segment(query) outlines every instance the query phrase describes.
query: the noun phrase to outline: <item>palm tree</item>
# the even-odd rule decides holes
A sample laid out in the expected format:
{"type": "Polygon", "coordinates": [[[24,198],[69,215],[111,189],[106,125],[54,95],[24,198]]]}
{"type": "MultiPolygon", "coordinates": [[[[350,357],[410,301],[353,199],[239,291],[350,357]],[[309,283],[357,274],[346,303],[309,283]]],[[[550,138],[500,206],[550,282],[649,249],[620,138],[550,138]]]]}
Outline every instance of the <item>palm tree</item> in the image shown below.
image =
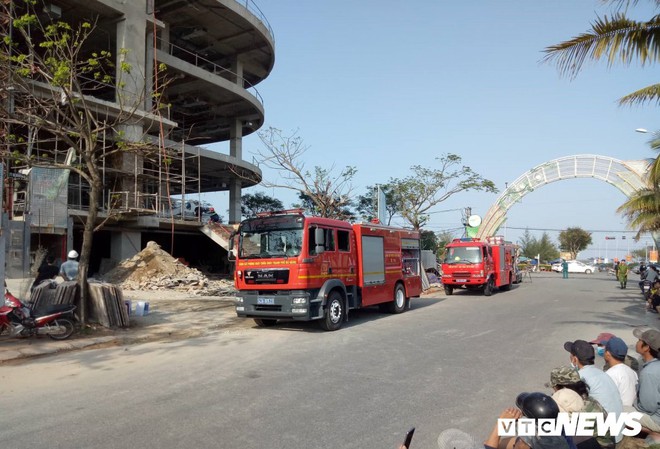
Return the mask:
{"type": "MultiPolygon", "coordinates": [[[[586,60],[607,60],[608,67],[618,63],[628,65],[635,60],[643,66],[656,62],[660,57],[660,15],[656,15],[647,21],[636,21],[626,17],[625,12],[629,6],[638,4],[638,0],[602,0],[603,3],[618,5],[618,10],[610,17],[596,18],[590,30],[567,41],[546,48],[544,62],[552,62],[556,64],[561,74],[571,77],[577,76],[586,60]]],[[[653,236],[660,230],[660,155],[653,163],[647,175],[648,187],[636,192],[618,208],[617,212],[621,213],[627,218],[629,227],[637,229],[636,240],[645,232],[651,232],[653,236]]],[[[619,105],[640,105],[653,102],[660,103],[660,83],[639,89],[619,99],[619,105]]],[[[656,136],[650,143],[652,149],[660,150],[660,135],[656,136]]],[[[660,0],[650,0],[659,8],[660,0]]]]}
{"type": "MultiPolygon", "coordinates": [[[[544,50],[546,55],[542,61],[556,63],[560,73],[573,78],[579,73],[586,59],[595,60],[607,59],[608,68],[618,62],[628,66],[633,60],[638,60],[642,66],[656,62],[660,57],[660,15],[656,15],[646,22],[632,20],[626,17],[625,13],[619,10],[613,13],[611,17],[606,16],[596,18],[590,30],[567,41],[548,47],[544,50]]],[[[660,84],[654,84],[631,93],[618,100],[621,105],[643,104],[649,102],[660,102],[660,84]]],[[[625,10],[630,5],[635,5],[639,0],[602,0],[603,3],[618,4],[619,8],[625,10]]],[[[660,0],[650,0],[659,8],[660,0]]]]}
{"type": "MultiPolygon", "coordinates": [[[[647,173],[647,187],[636,191],[633,195],[618,208],[617,212],[622,213],[627,220],[630,228],[637,229],[636,240],[640,238],[641,234],[648,232],[653,233],[660,231],[660,156],[652,162],[647,173]]],[[[656,151],[660,151],[660,136],[656,133],[654,138],[649,143],[650,147],[656,151]]]]}

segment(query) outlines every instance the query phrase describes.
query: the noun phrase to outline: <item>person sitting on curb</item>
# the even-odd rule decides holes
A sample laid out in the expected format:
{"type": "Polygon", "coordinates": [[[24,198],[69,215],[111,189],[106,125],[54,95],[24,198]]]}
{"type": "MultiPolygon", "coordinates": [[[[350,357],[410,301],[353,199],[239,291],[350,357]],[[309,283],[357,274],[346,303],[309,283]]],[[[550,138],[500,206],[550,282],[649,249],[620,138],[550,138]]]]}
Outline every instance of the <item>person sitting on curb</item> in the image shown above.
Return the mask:
{"type": "MultiPolygon", "coordinates": [[[[565,342],[564,349],[570,353],[570,361],[572,366],[577,368],[579,376],[586,383],[589,388],[589,395],[598,401],[609,415],[613,413],[617,416],[623,411],[623,406],[620,393],[612,378],[603,371],[594,366],[595,353],[592,345],[586,341],[582,340],[571,341],[565,342]]],[[[615,443],[621,442],[622,435],[615,435],[615,443]]]]}
{"type": "Polygon", "coordinates": [[[653,433],[656,438],[660,436],[660,362],[658,358],[660,351],[660,332],[654,329],[643,330],[639,328],[633,329],[633,334],[638,340],[636,344],[636,351],[642,356],[643,364],[639,374],[639,384],[636,398],[632,407],[627,407],[625,411],[637,411],[642,413],[642,417],[639,421],[644,431],[648,433],[653,433]]]}
{"type": "MultiPolygon", "coordinates": [[[[573,367],[567,366],[563,366],[552,369],[550,376],[550,382],[544,385],[553,389],[553,398],[555,393],[565,389],[575,392],[582,400],[583,405],[580,412],[591,413],[602,413],[606,419],[607,413],[598,401],[589,395],[589,389],[586,383],[581,379],[579,374],[573,367]]],[[[599,433],[597,425],[593,428],[593,435],[602,449],[613,449],[615,445],[614,438],[607,434],[602,436],[598,436],[599,433]]]]}
{"type": "MultiPolygon", "coordinates": [[[[594,340],[590,341],[591,345],[597,345],[596,352],[599,356],[604,357],[605,351],[605,346],[610,339],[616,335],[607,332],[603,332],[598,335],[594,340]]],[[[631,368],[633,371],[638,372],[639,368],[639,363],[637,359],[627,354],[624,360],[624,364],[631,368]]],[[[607,371],[611,366],[606,360],[602,371],[607,371]]]]}
{"type": "Polygon", "coordinates": [[[620,394],[623,406],[632,406],[637,393],[638,377],[637,373],[623,363],[627,354],[628,348],[625,342],[619,337],[613,337],[606,343],[604,359],[612,367],[606,371],[607,375],[611,377],[618,389],[620,394]]]}
{"type": "MultiPolygon", "coordinates": [[[[531,393],[520,393],[516,399],[516,404],[517,408],[507,408],[499,416],[500,419],[512,419],[516,420],[522,417],[533,419],[556,419],[559,412],[559,408],[556,402],[549,396],[543,393],[537,392],[531,393]]],[[[571,437],[561,436],[539,436],[535,435],[525,436],[520,435],[512,439],[513,445],[507,444],[514,449],[575,449],[575,445],[571,437]]],[[[495,449],[502,446],[503,442],[499,434],[497,423],[489,436],[484,443],[484,449],[495,449]]]]}
{"type": "MultiPolygon", "coordinates": [[[[574,413],[582,413],[585,407],[585,403],[581,396],[576,392],[567,388],[562,388],[553,393],[552,397],[558,405],[560,412],[569,414],[569,418],[574,413]]],[[[594,435],[586,437],[582,436],[578,437],[573,437],[574,442],[576,443],[577,449],[601,449],[601,446],[596,437],[598,435],[594,431],[594,435]]],[[[607,447],[613,447],[613,440],[610,439],[611,444],[607,447]]]]}

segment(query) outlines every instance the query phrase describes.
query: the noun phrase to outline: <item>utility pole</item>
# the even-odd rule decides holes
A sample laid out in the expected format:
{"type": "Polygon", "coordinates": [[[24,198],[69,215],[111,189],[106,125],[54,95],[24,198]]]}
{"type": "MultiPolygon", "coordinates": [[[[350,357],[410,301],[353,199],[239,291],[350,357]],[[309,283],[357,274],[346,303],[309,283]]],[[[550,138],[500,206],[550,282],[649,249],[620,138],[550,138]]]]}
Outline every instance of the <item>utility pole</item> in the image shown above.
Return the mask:
{"type": "Polygon", "coordinates": [[[467,229],[468,225],[468,220],[471,215],[471,207],[466,207],[464,210],[464,214],[462,218],[462,223],[464,227],[464,233],[463,237],[468,237],[467,229]]]}

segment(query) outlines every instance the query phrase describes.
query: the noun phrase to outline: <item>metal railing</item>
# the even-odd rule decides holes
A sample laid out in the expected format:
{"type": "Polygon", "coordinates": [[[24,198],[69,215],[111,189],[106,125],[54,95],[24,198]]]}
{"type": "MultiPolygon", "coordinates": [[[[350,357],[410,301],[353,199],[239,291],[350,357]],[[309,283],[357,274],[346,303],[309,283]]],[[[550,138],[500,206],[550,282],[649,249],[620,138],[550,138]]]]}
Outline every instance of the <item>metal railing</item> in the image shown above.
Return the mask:
{"type": "Polygon", "coordinates": [[[236,84],[252,93],[259,102],[259,103],[263,105],[263,98],[255,87],[248,81],[231,70],[221,66],[203,57],[196,53],[171,43],[159,38],[157,40],[160,45],[160,49],[164,49],[169,54],[204,70],[219,76],[223,74],[229,74],[242,82],[242,86],[237,82],[236,84]],[[189,56],[188,59],[177,54],[173,51],[176,50],[189,56]],[[210,66],[213,70],[208,70],[210,66]],[[164,48],[166,45],[167,49],[164,48]]]}
{"type": "Polygon", "coordinates": [[[246,0],[239,3],[241,3],[250,12],[258,18],[265,25],[269,32],[272,40],[275,41],[274,33],[272,28],[265,15],[254,1],[250,0],[246,0]]]}

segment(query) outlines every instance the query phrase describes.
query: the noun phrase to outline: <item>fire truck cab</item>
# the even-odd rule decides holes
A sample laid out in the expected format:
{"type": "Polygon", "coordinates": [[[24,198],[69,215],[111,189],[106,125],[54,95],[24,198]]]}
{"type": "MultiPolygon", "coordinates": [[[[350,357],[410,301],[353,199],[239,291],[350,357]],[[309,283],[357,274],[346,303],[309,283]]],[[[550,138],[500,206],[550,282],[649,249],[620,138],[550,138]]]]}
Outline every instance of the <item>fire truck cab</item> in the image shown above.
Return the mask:
{"type": "Polygon", "coordinates": [[[410,298],[421,294],[420,251],[419,233],[372,223],[354,224],[338,220],[303,215],[301,210],[264,213],[242,222],[230,242],[235,262],[234,278],[237,291],[236,311],[238,316],[253,318],[258,326],[271,326],[281,319],[302,321],[319,320],[324,330],[336,330],[348,319],[348,310],[380,304],[394,314],[403,312],[410,298]]]}

